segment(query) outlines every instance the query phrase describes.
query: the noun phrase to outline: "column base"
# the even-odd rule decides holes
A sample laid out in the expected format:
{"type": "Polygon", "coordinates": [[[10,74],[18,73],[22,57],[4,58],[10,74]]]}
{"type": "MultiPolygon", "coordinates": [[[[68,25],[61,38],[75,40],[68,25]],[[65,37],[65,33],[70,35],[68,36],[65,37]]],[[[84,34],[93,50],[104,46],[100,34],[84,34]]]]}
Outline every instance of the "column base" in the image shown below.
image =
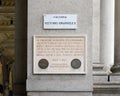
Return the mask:
{"type": "Polygon", "coordinates": [[[120,71],[120,64],[116,64],[112,66],[111,69],[112,73],[119,73],[120,71]]]}
{"type": "Polygon", "coordinates": [[[92,96],[92,92],[28,92],[27,96],[92,96]]]}

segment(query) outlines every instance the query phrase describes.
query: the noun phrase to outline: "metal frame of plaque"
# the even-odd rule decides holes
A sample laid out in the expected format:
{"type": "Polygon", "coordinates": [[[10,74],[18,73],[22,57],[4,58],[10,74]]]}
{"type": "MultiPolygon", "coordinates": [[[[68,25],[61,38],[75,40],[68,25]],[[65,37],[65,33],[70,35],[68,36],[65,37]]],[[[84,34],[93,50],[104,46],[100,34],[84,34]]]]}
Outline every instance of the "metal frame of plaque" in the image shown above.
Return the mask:
{"type": "Polygon", "coordinates": [[[87,60],[86,52],[87,44],[87,36],[43,36],[35,35],[37,36],[33,36],[33,74],[86,74],[86,70],[87,64],[86,60],[87,60]]]}

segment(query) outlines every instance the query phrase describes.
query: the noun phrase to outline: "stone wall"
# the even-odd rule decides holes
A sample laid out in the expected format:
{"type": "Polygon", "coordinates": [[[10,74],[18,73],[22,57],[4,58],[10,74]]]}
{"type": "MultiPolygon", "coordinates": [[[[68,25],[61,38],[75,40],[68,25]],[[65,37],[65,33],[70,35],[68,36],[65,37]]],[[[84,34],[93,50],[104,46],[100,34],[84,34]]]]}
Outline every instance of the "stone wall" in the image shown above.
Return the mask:
{"type": "MultiPolygon", "coordinates": [[[[7,55],[9,55],[13,57],[14,57],[14,43],[15,45],[14,41],[15,27],[14,28],[15,20],[15,6],[14,8],[15,4],[15,0],[0,0],[0,48],[1,46],[6,50],[2,51],[5,55],[9,56],[7,55]],[[7,54],[8,53],[10,54],[7,54]]],[[[94,93],[93,91],[94,95],[92,96],[119,96],[120,94],[120,74],[109,74],[109,76],[105,74],[95,74],[97,73],[93,74],[94,84],[94,93]]],[[[19,65],[21,63],[18,63],[18,69],[21,69],[24,67],[24,71],[25,69],[24,64],[19,65]],[[23,66],[21,68],[19,66],[23,66]]],[[[15,87],[16,89],[21,88],[22,92],[24,91],[22,90],[26,91],[22,88],[20,87],[15,87]]],[[[26,34],[24,32],[23,33],[19,33],[18,35],[22,34],[26,34]]],[[[24,83],[22,83],[20,82],[21,86],[23,84],[24,86],[24,83]]],[[[16,75],[17,79],[18,77],[17,78],[18,73],[16,73],[16,75]]],[[[22,79],[20,79],[17,81],[22,81],[22,79]]],[[[23,36],[27,36],[25,35],[20,35],[23,36]]],[[[21,62],[21,60],[25,61],[22,59],[20,59],[21,62]]],[[[20,45],[23,45],[23,41],[22,44],[20,45]]],[[[21,71],[22,70],[17,70],[20,71],[21,71]]],[[[26,76],[21,76],[24,77],[25,77],[26,76]]],[[[24,41],[27,39],[23,40],[24,41]]],[[[20,74],[21,72],[19,72],[19,73],[20,74]]],[[[20,75],[18,76],[21,77],[20,75]]],[[[118,14],[117,16],[119,16],[118,14]]],[[[102,68],[101,66],[100,68],[102,68]]],[[[24,78],[23,79],[25,80],[24,78]]]]}

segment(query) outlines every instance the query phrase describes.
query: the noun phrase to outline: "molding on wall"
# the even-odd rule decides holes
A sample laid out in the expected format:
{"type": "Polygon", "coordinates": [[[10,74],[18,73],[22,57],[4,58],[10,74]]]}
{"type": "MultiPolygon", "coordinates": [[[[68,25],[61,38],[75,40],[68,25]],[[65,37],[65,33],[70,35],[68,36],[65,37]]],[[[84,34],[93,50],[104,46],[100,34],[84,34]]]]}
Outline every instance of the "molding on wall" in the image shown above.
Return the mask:
{"type": "Polygon", "coordinates": [[[120,73],[114,74],[115,73],[105,74],[104,70],[102,75],[102,73],[97,74],[99,73],[97,71],[96,75],[94,71],[93,77],[94,87],[93,85],[94,89],[94,93],[98,93],[102,94],[103,93],[108,94],[106,93],[113,94],[111,93],[120,94],[120,73]]]}
{"type": "Polygon", "coordinates": [[[108,72],[104,70],[104,64],[100,63],[94,63],[93,66],[93,76],[105,76],[109,73],[108,72]]]}
{"type": "Polygon", "coordinates": [[[110,93],[108,94],[113,93],[120,94],[120,82],[108,82],[106,83],[94,83],[94,93],[99,93],[97,92],[102,93],[110,93]]]}

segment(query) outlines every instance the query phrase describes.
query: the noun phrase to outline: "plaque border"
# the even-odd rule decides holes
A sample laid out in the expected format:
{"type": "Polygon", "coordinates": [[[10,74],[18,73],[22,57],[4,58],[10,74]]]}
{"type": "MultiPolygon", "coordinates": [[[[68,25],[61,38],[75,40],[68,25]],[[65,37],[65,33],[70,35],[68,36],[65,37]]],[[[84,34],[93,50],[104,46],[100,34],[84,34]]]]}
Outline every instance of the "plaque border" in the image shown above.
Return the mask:
{"type": "Polygon", "coordinates": [[[65,75],[72,74],[70,75],[75,74],[85,75],[87,72],[87,50],[88,52],[87,47],[87,35],[71,36],[49,36],[37,35],[33,35],[32,39],[33,37],[32,41],[33,39],[33,47],[32,45],[33,48],[32,53],[33,55],[32,62],[33,60],[32,65],[32,73],[35,75],[40,75],[45,74],[43,75],[47,74],[45,75],[50,74],[48,75],[52,74],[50,75],[58,74],[65,75]],[[44,72],[39,73],[34,71],[35,67],[35,61],[34,63],[35,59],[35,37],[50,38],[48,37],[53,38],[57,38],[55,37],[62,38],[75,38],[84,37],[85,39],[85,45],[84,43],[85,50],[84,48],[85,52],[83,53],[85,53],[84,62],[84,72],[79,72],[75,73],[71,72],[48,72],[44,73],[44,72]]]}

